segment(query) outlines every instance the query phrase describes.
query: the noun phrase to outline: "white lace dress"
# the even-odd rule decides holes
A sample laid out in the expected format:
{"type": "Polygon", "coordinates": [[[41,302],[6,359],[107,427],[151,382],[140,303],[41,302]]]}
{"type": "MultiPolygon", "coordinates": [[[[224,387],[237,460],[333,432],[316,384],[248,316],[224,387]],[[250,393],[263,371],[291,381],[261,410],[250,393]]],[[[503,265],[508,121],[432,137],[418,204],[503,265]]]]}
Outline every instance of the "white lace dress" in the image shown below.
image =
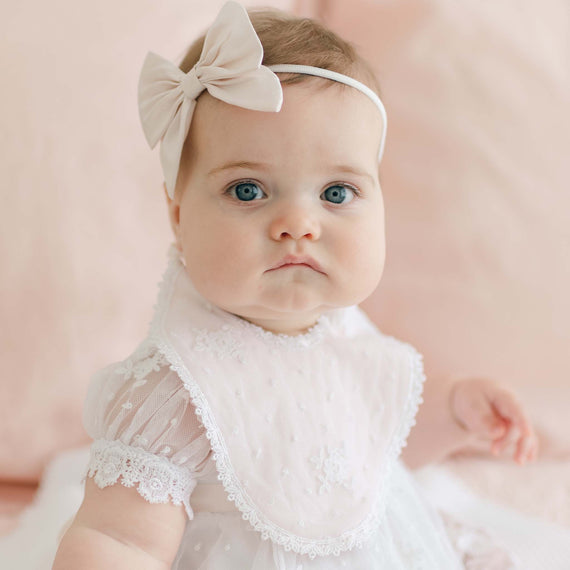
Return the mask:
{"type": "MultiPolygon", "coordinates": [[[[215,489],[219,484],[209,440],[197,416],[188,391],[161,353],[149,346],[143,346],[133,357],[102,370],[92,381],[85,406],[84,424],[93,441],[87,474],[101,487],[118,483],[135,487],[146,500],[155,503],[170,501],[184,505],[189,517],[183,539],[173,568],[183,570],[333,570],[347,568],[354,570],[451,570],[463,568],[493,570],[517,568],[509,557],[482,532],[467,528],[445,514],[441,516],[422,498],[420,489],[409,472],[399,460],[395,465],[383,520],[373,535],[362,545],[336,555],[311,557],[296,553],[262,537],[238,511],[218,494],[213,512],[208,512],[192,499],[200,496],[203,489],[215,489]]],[[[334,479],[335,462],[330,460],[323,468],[334,479]]]]}

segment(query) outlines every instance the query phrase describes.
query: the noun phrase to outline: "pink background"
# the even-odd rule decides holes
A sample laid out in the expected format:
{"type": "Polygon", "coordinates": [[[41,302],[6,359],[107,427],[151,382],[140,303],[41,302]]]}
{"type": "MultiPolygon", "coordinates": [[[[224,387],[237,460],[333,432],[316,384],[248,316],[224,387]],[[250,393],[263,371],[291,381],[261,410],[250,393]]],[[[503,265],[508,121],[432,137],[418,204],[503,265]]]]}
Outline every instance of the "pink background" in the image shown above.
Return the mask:
{"type": "Polygon", "coordinates": [[[416,345],[424,355],[428,378],[478,376],[493,378],[514,387],[526,404],[543,438],[543,452],[570,452],[570,422],[567,411],[570,400],[570,295],[570,18],[570,6],[567,2],[550,0],[537,6],[533,1],[461,2],[440,0],[436,2],[362,1],[330,1],[323,17],[331,27],[361,46],[363,54],[375,63],[389,117],[388,143],[381,173],[387,216],[387,261],[384,277],[375,295],[363,304],[383,329],[416,345]]]}
{"type": "MultiPolygon", "coordinates": [[[[110,361],[123,358],[146,331],[170,240],[158,153],[148,148],[139,123],[136,94],[138,75],[147,51],[153,51],[178,61],[188,44],[210,23],[224,1],[169,0],[165,2],[139,0],[87,2],[56,0],[52,2],[1,3],[0,16],[4,31],[0,53],[3,83],[0,139],[4,178],[0,229],[0,434],[0,479],[37,480],[46,461],[58,450],[88,441],[81,424],[81,406],[90,374],[110,361]]],[[[274,1],[277,6],[289,3],[274,1]]]]}

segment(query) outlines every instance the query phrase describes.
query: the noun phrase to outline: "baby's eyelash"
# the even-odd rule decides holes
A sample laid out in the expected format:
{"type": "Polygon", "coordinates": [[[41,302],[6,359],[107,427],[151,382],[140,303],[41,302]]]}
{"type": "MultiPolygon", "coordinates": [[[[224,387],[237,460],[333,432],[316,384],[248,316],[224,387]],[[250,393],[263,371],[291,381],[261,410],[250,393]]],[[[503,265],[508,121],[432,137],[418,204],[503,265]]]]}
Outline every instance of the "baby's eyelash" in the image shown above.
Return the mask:
{"type": "Polygon", "coordinates": [[[242,179],[244,180],[239,180],[235,181],[230,184],[225,188],[224,193],[226,193],[233,189],[237,186],[241,184],[255,184],[259,186],[260,186],[260,184],[254,180],[250,179],[242,179]]]}
{"type": "MultiPolygon", "coordinates": [[[[256,202],[267,196],[260,183],[251,179],[244,179],[233,182],[223,191],[223,195],[231,197],[235,201],[241,204],[246,204],[249,202],[256,202]],[[236,189],[241,186],[246,186],[248,185],[255,187],[261,192],[262,196],[257,195],[248,199],[240,199],[240,197],[236,195],[236,189]]],[[[350,191],[356,199],[357,198],[361,197],[362,193],[359,188],[349,183],[340,181],[331,183],[325,186],[321,193],[321,196],[330,189],[336,187],[343,188],[350,191]]],[[[339,205],[351,203],[352,199],[348,202],[339,203],[339,205]]]]}
{"type": "Polygon", "coordinates": [[[337,183],[330,185],[333,186],[342,186],[349,189],[354,192],[354,194],[359,198],[362,194],[359,188],[356,187],[351,184],[343,182],[339,182],[341,183],[337,183]]]}
{"type": "Polygon", "coordinates": [[[235,200],[241,203],[245,203],[257,201],[261,198],[255,198],[248,200],[240,200],[235,193],[236,188],[242,185],[249,185],[257,187],[260,191],[265,197],[267,196],[263,189],[261,184],[253,180],[245,179],[234,182],[230,185],[224,190],[223,194],[227,196],[231,196],[235,200]]]}
{"type": "MultiPolygon", "coordinates": [[[[356,198],[361,198],[361,193],[360,189],[356,187],[351,184],[344,182],[334,182],[334,183],[327,185],[324,189],[321,194],[321,200],[326,195],[328,191],[335,188],[339,188],[343,189],[343,192],[347,190],[352,193],[350,200],[338,202],[324,198],[324,200],[330,204],[333,204],[335,207],[346,206],[352,202],[356,198]]],[[[343,195],[347,195],[346,193],[343,195]]]]}

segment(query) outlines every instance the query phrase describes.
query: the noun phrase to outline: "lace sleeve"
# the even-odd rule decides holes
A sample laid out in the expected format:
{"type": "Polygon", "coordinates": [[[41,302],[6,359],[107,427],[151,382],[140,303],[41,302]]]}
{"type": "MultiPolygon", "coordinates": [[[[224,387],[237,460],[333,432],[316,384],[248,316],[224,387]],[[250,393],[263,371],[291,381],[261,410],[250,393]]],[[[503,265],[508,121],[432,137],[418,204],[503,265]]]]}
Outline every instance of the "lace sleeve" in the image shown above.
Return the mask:
{"type": "Polygon", "coordinates": [[[188,501],[198,478],[209,462],[210,448],[204,429],[197,417],[188,392],[175,372],[171,370],[163,356],[153,347],[143,345],[128,359],[105,368],[92,379],[84,406],[83,420],[86,431],[94,440],[86,476],[92,477],[100,489],[119,482],[128,487],[137,486],[138,493],[151,503],[171,502],[184,505],[189,518],[194,518],[188,501]]]}

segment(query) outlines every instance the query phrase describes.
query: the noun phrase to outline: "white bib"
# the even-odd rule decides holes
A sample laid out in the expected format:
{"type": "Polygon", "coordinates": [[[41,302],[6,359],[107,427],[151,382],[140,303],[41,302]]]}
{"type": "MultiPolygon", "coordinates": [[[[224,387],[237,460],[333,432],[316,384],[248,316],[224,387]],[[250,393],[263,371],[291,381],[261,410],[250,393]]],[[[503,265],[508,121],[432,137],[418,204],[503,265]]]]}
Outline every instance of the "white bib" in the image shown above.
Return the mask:
{"type": "Polygon", "coordinates": [[[405,442],[420,403],[424,378],[421,357],[412,346],[380,333],[357,306],[327,312],[307,334],[292,337],[272,333],[213,306],[196,292],[174,247],[161,287],[149,340],[160,349],[187,388],[210,441],[219,477],[229,497],[256,531],[287,549],[313,557],[336,554],[362,544],[381,523],[390,486],[390,472],[405,442]]]}

